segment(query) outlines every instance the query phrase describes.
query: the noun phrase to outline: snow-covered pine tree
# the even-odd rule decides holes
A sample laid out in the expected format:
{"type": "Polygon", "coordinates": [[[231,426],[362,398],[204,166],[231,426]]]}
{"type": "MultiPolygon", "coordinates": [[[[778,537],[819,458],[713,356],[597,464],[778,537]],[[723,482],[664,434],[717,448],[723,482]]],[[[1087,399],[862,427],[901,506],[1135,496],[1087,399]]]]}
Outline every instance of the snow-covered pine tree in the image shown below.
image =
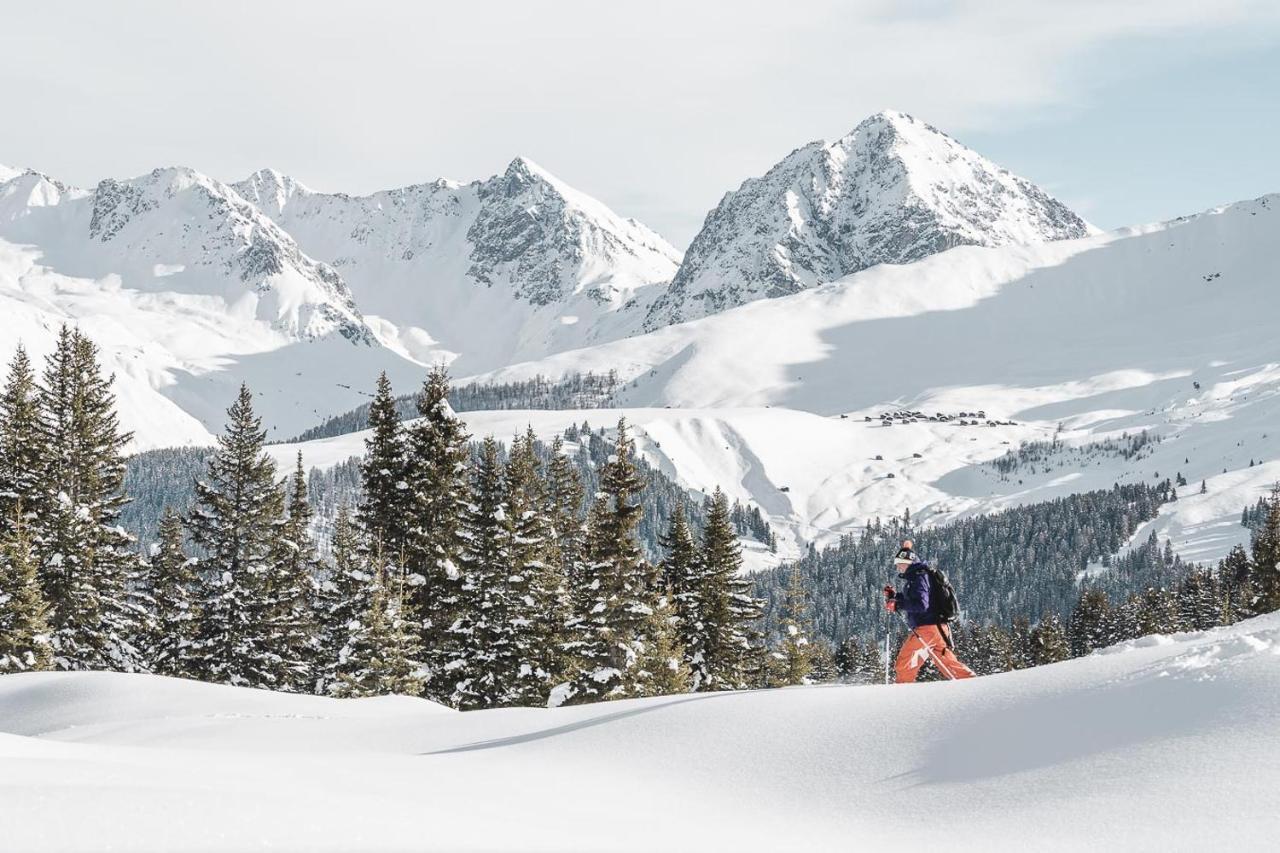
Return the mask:
{"type": "Polygon", "coordinates": [[[385,568],[379,568],[373,580],[366,610],[352,626],[350,639],[337,669],[337,677],[331,689],[334,696],[359,697],[391,694],[417,696],[423,693],[425,673],[421,662],[423,651],[418,634],[420,619],[413,611],[413,602],[406,585],[407,574],[403,569],[395,570],[391,577],[385,568]]]}
{"type": "Polygon", "coordinates": [[[1252,577],[1258,599],[1256,608],[1259,613],[1269,613],[1280,609],[1280,484],[1276,485],[1266,502],[1266,513],[1252,538],[1251,547],[1252,577]]]}
{"type": "Polygon", "coordinates": [[[1072,656],[1079,657],[1087,655],[1093,651],[1113,644],[1117,639],[1109,598],[1103,590],[1096,588],[1088,588],[1082,592],[1071,617],[1069,629],[1069,639],[1072,656]]]}
{"type": "Polygon", "coordinates": [[[126,581],[135,574],[141,557],[133,550],[133,539],[118,524],[120,510],[127,500],[123,492],[124,460],[121,452],[132,436],[119,430],[110,377],[102,376],[94,343],[78,332],[64,326],[48,359],[39,395],[40,493],[34,506],[31,534],[49,614],[55,664],[60,669],[104,669],[133,670],[139,666],[139,655],[129,642],[137,615],[127,598],[126,581]]]}
{"type": "Polygon", "coordinates": [[[866,640],[856,637],[850,637],[835,651],[834,658],[835,673],[841,682],[852,684],[884,684],[885,674],[882,645],[874,640],[866,640]]]}
{"type": "Polygon", "coordinates": [[[583,555],[585,536],[585,526],[582,514],[584,490],[573,460],[564,452],[562,439],[558,435],[551,444],[549,460],[545,466],[547,513],[550,522],[552,541],[547,557],[558,567],[557,575],[560,581],[557,599],[556,645],[550,660],[551,686],[564,682],[575,666],[570,650],[571,636],[570,626],[576,619],[575,602],[584,584],[583,555]]]}
{"type": "Polygon", "coordinates": [[[294,471],[287,488],[287,515],[279,526],[268,584],[268,593],[272,602],[269,646],[276,669],[274,681],[278,689],[300,692],[318,692],[319,627],[314,608],[316,598],[319,561],[310,532],[312,516],[302,455],[299,450],[294,471]]]}
{"type": "Polygon", "coordinates": [[[427,695],[439,701],[450,701],[455,681],[443,674],[443,666],[456,657],[455,636],[450,632],[456,618],[460,582],[458,564],[463,543],[460,533],[461,520],[469,502],[467,431],[448,405],[448,377],[443,367],[436,367],[429,375],[416,402],[420,418],[408,429],[406,479],[410,496],[410,526],[406,533],[406,562],[414,600],[414,612],[422,618],[424,653],[428,668],[427,695]]]}
{"type": "Polygon", "coordinates": [[[823,639],[815,638],[811,644],[810,655],[810,673],[808,677],[808,683],[815,684],[832,683],[838,680],[833,649],[823,639]]]}
{"type": "Polygon", "coordinates": [[[545,470],[548,511],[554,538],[554,551],[569,589],[574,588],[580,576],[584,531],[581,509],[584,497],[583,487],[572,459],[564,453],[562,440],[558,435],[553,441],[550,448],[550,459],[545,470]]]}
{"type": "Polygon", "coordinates": [[[187,523],[192,540],[204,552],[196,567],[201,582],[200,605],[202,616],[193,658],[196,671],[202,680],[254,687],[279,688],[280,665],[272,645],[275,604],[270,595],[285,495],[277,481],[275,463],[263,450],[265,431],[253,410],[251,391],[244,384],[229,411],[227,429],[209,463],[206,478],[195,483],[195,506],[187,523]]]}
{"type": "Polygon", "coordinates": [[[980,675],[986,675],[1009,671],[1013,664],[1012,641],[1010,634],[998,626],[992,625],[980,625],[973,630],[965,647],[964,660],[980,675]]]}
{"type": "Polygon", "coordinates": [[[624,418],[618,423],[616,447],[601,471],[600,490],[588,518],[583,580],[567,647],[576,657],[577,677],[553,690],[549,703],[586,702],[646,695],[653,672],[643,667],[644,656],[652,651],[664,629],[658,623],[658,574],[643,558],[635,534],[642,509],[637,499],[644,484],[632,460],[633,446],[624,418]]]}
{"type": "Polygon", "coordinates": [[[1045,615],[1036,626],[1031,635],[1032,652],[1035,666],[1063,661],[1071,657],[1071,651],[1067,636],[1060,619],[1057,614],[1052,612],[1045,615]]]}
{"type": "Polygon", "coordinates": [[[670,599],[664,595],[658,598],[654,614],[654,632],[651,641],[645,645],[637,663],[638,669],[646,675],[640,682],[645,696],[659,696],[683,693],[690,691],[691,675],[684,650],[679,642],[677,620],[670,599]]]}
{"type": "Polygon", "coordinates": [[[1197,569],[1191,572],[1177,587],[1176,596],[1180,622],[1186,630],[1205,630],[1223,624],[1222,592],[1216,574],[1197,569]]]}
{"type": "Polygon", "coordinates": [[[690,690],[698,691],[707,679],[705,642],[707,638],[701,615],[702,584],[704,577],[700,552],[688,524],[686,508],[680,504],[672,514],[668,529],[661,542],[666,551],[666,556],[660,566],[665,593],[671,600],[676,623],[677,638],[685,653],[685,659],[690,671],[690,690]]]}
{"type": "MultiPolygon", "coordinates": [[[[369,611],[374,579],[368,568],[358,529],[346,504],[337,508],[331,545],[332,563],[325,577],[319,582],[316,594],[316,613],[319,626],[319,673],[322,692],[333,692],[354,634],[359,628],[363,617],[369,611]]],[[[374,565],[382,565],[381,554],[375,549],[371,557],[374,565]]]]}
{"type": "Polygon", "coordinates": [[[728,497],[717,487],[708,503],[701,553],[700,614],[703,626],[704,673],[699,689],[710,690],[734,689],[745,685],[744,672],[750,642],[750,625],[759,618],[763,603],[750,595],[751,581],[740,576],[742,564],[741,547],[731,523],[728,497]]]}
{"type": "Polygon", "coordinates": [[[1229,618],[1224,620],[1224,624],[1231,624],[1241,619],[1256,615],[1256,595],[1252,581],[1252,563],[1243,546],[1235,545],[1219,565],[1218,572],[1226,600],[1225,607],[1229,618]]]}
{"type": "Polygon", "coordinates": [[[457,618],[451,628],[456,656],[446,664],[444,674],[452,685],[451,702],[461,709],[487,708],[507,704],[513,692],[517,653],[514,640],[515,627],[512,623],[515,593],[512,582],[511,547],[503,470],[497,443],[492,437],[485,437],[473,478],[472,499],[462,518],[461,582],[458,595],[457,618]]]}
{"type": "Polygon", "coordinates": [[[781,639],[777,654],[781,667],[780,677],[783,685],[797,685],[806,683],[812,669],[812,645],[808,598],[803,578],[797,565],[793,565],[789,578],[780,626],[781,639]]]}
{"type": "Polygon", "coordinates": [[[546,490],[546,484],[536,450],[536,437],[530,428],[524,436],[513,438],[505,473],[505,501],[508,519],[511,591],[509,621],[512,631],[514,671],[507,700],[510,705],[544,706],[551,687],[563,672],[559,650],[562,643],[567,612],[565,605],[565,579],[559,562],[552,519],[552,508],[546,490]]]}
{"type": "Polygon", "coordinates": [[[151,601],[152,641],[146,651],[150,669],[159,674],[181,677],[192,677],[198,674],[193,655],[199,625],[198,583],[194,569],[194,561],[184,552],[182,518],[170,509],[166,509],[159,526],[159,541],[153,546],[149,567],[149,586],[151,601]]]}
{"type": "Polygon", "coordinates": [[[390,565],[400,565],[411,517],[410,501],[411,493],[407,482],[406,437],[397,408],[396,400],[389,380],[383,372],[379,377],[369,412],[370,435],[365,441],[365,455],[361,463],[362,498],[356,513],[369,553],[379,552],[390,565]]]}
{"type": "Polygon", "coordinates": [[[37,562],[27,530],[22,505],[19,499],[11,507],[12,516],[0,537],[0,674],[49,669],[53,663],[47,607],[37,576],[37,562]]]}
{"type": "Polygon", "coordinates": [[[20,503],[24,512],[30,514],[38,507],[41,493],[41,469],[40,418],[35,374],[25,349],[19,344],[10,363],[5,386],[0,395],[0,533],[6,531],[16,518],[15,510],[20,503]]]}
{"type": "Polygon", "coordinates": [[[1028,668],[1035,665],[1034,650],[1031,639],[1031,628],[1028,619],[1024,616],[1014,617],[1011,630],[1008,635],[1007,657],[999,671],[1010,671],[1028,668]]]}
{"type": "Polygon", "coordinates": [[[1177,599],[1172,589],[1164,587],[1151,587],[1143,594],[1137,616],[1138,636],[1173,633],[1183,629],[1178,608],[1177,599]]]}

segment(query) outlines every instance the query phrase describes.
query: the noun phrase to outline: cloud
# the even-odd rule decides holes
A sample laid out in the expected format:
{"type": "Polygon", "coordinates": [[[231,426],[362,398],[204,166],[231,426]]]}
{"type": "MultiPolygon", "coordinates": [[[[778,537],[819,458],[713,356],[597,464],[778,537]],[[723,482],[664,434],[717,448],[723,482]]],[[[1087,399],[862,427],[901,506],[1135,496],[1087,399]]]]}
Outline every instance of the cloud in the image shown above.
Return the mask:
{"type": "Polygon", "coordinates": [[[1206,32],[1275,33],[1280,12],[1275,3],[1170,0],[969,2],[669,2],[615,4],[594,2],[348,3],[223,2],[75,4],[49,2],[8,9],[0,43],[0,79],[5,83],[8,132],[0,155],[82,183],[172,163],[188,164],[228,180],[269,164],[321,189],[359,192],[442,176],[470,179],[494,173],[516,154],[527,154],[570,182],[684,242],[721,194],[810,139],[841,135],[869,112],[888,107],[907,110],[954,134],[1024,120],[1089,95],[1081,66],[1107,50],[1116,86],[1134,71],[1113,56],[1128,40],[1166,40],[1172,52],[1206,32]]]}

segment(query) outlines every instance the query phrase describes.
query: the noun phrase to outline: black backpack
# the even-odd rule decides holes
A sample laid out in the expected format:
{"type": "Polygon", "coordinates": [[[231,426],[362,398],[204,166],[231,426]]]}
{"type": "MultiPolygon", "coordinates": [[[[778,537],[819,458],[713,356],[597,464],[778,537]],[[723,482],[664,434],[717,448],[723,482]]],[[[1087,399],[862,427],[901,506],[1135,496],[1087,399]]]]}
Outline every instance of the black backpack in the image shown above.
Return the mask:
{"type": "Polygon", "coordinates": [[[958,601],[953,587],[943,572],[932,566],[926,566],[925,570],[929,577],[930,584],[929,599],[940,623],[948,623],[957,619],[959,615],[958,601]]]}

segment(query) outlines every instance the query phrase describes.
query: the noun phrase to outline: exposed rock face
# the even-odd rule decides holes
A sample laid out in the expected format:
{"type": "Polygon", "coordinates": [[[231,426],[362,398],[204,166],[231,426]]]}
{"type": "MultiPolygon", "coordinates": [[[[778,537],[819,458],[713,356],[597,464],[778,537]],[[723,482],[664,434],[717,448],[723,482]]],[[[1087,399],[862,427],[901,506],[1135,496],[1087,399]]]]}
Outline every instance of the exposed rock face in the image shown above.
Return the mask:
{"type": "Polygon", "coordinates": [[[721,199],[690,246],[668,292],[651,307],[645,323],[646,329],[700,317],[758,299],[787,295],[881,263],[907,263],[961,244],[992,246],[1082,237],[1093,230],[1084,220],[1035,185],[1003,169],[925,123],[901,113],[883,112],[866,119],[850,134],[832,143],[814,142],[791,153],[762,177],[750,179],[721,199]]]}

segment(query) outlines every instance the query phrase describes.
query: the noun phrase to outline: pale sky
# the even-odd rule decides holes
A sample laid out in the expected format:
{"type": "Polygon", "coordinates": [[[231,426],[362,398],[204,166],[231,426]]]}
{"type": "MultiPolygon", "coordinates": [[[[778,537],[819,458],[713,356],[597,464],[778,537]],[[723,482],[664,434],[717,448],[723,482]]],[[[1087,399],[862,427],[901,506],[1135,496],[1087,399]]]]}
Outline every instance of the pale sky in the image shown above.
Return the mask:
{"type": "Polygon", "coordinates": [[[720,196],[809,140],[838,138],[869,114],[887,107],[909,112],[1043,186],[1103,228],[1156,220],[1280,190],[1280,3],[1249,0],[1073,0],[829,2],[825,0],[585,2],[268,2],[119,2],[20,0],[0,6],[0,164],[34,168],[82,187],[168,165],[187,165],[229,182],[269,165],[319,190],[361,193],[444,177],[469,181],[500,172],[515,155],[524,155],[624,215],[637,217],[683,249],[720,196]]]}

